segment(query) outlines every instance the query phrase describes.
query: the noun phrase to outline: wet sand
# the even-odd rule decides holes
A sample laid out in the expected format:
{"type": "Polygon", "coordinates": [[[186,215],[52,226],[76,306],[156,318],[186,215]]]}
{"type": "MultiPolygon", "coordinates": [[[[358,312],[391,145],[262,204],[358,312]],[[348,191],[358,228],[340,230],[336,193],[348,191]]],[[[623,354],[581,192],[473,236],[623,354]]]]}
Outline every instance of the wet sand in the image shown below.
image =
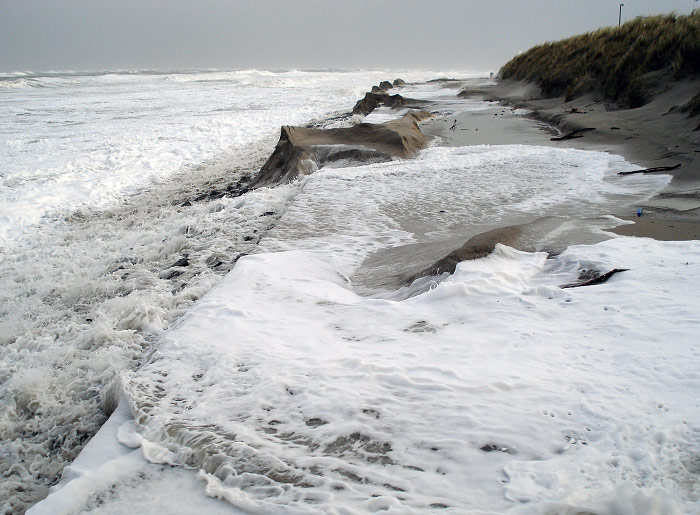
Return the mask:
{"type": "Polygon", "coordinates": [[[700,239],[700,224],[697,219],[699,214],[695,213],[693,220],[675,220],[665,215],[660,215],[656,214],[649,216],[643,216],[638,218],[630,217],[623,218],[633,222],[635,224],[623,225],[610,230],[617,234],[626,236],[649,237],[658,240],[666,241],[681,240],[696,240],[700,239]]]}
{"type": "MultiPolygon", "coordinates": [[[[679,109],[688,102],[697,91],[697,81],[681,81],[668,83],[662,92],[646,105],[635,109],[623,109],[590,94],[568,102],[562,97],[543,99],[535,85],[514,81],[502,81],[495,85],[462,89],[461,96],[472,96],[500,102],[505,108],[503,117],[495,116],[491,125],[507,121],[508,113],[518,109],[529,110],[528,117],[534,125],[544,124],[557,128],[562,135],[583,128],[596,128],[579,138],[552,143],[545,135],[547,128],[541,125],[542,137],[538,139],[531,129],[524,129],[520,143],[533,144],[552,144],[561,147],[604,151],[624,156],[629,162],[639,165],[640,169],[681,164],[680,168],[669,172],[673,177],[671,182],[660,194],[637,206],[632,206],[612,214],[635,223],[611,229],[613,233],[667,240],[680,240],[697,239],[700,231],[700,131],[693,130],[698,126],[698,118],[689,118],[679,109]],[[641,206],[643,217],[633,216],[641,206]]],[[[512,141],[514,127],[501,123],[503,130],[488,130],[478,136],[493,144],[512,141]]]]}

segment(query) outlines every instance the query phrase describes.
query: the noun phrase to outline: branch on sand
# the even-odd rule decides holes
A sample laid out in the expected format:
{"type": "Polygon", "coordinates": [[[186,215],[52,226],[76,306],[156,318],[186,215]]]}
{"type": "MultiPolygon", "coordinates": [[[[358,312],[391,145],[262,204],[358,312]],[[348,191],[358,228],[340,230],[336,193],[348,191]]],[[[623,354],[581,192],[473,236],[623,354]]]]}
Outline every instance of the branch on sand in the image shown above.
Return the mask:
{"type": "Polygon", "coordinates": [[[618,175],[626,175],[642,173],[647,174],[645,173],[650,173],[668,171],[674,170],[681,167],[681,162],[673,166],[668,166],[656,167],[624,172],[618,172],[618,175]]]}
{"type": "Polygon", "coordinates": [[[575,283],[568,284],[561,287],[562,289],[601,284],[607,281],[611,277],[615,274],[621,272],[627,271],[630,269],[614,269],[601,275],[597,275],[587,280],[582,281],[575,283]]]}
{"type": "Polygon", "coordinates": [[[582,133],[595,130],[595,128],[582,128],[573,131],[563,136],[550,138],[551,141],[561,141],[578,138],[582,137],[583,135],[582,133]]]}

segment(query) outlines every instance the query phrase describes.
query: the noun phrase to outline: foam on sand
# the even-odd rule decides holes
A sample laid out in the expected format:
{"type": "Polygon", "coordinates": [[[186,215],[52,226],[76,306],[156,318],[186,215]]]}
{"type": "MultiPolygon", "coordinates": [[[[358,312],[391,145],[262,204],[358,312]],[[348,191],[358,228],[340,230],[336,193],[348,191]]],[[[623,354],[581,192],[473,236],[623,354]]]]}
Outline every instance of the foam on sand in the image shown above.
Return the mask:
{"type": "MultiPolygon", "coordinates": [[[[700,243],[621,238],[590,246],[573,247],[552,261],[544,253],[524,253],[500,245],[492,256],[460,264],[452,276],[424,294],[402,302],[365,299],[353,293],[331,251],[289,251],[245,257],[223,283],[202,300],[163,341],[146,366],[123,379],[136,418],[123,427],[121,441],[141,446],[145,457],[154,463],[178,463],[201,469],[209,492],[246,511],[335,512],[342,509],[424,511],[442,508],[520,513],[570,513],[578,511],[658,514],[695,512],[700,494],[696,482],[700,415],[697,405],[698,322],[693,307],[700,276],[700,243]],[[622,265],[632,269],[599,286],[562,290],[584,267],[606,269],[622,265]]],[[[118,484],[117,496],[140,486],[118,484]]]]}

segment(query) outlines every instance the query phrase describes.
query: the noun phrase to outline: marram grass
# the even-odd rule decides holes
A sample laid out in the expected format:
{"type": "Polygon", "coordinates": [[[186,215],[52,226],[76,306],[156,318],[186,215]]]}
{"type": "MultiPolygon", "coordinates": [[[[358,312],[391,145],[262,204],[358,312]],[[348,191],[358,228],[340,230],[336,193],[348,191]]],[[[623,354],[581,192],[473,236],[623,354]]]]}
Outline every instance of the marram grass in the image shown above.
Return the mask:
{"type": "Polygon", "coordinates": [[[556,42],[549,42],[535,47],[515,57],[504,66],[500,73],[501,77],[534,82],[539,85],[545,97],[565,95],[569,101],[587,92],[597,91],[606,98],[632,108],[644,105],[649,99],[660,76],[675,79],[700,75],[700,13],[685,16],[671,15],[637,18],[618,27],[609,27],[556,42]]]}

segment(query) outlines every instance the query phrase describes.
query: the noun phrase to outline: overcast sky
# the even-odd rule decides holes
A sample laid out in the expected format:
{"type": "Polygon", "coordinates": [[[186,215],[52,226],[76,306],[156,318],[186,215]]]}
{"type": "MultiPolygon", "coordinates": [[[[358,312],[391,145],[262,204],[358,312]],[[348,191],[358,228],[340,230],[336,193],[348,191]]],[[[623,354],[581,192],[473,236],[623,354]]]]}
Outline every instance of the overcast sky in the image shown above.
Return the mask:
{"type": "MultiPolygon", "coordinates": [[[[237,68],[409,68],[495,71],[513,55],[534,45],[617,23],[619,2],[606,0],[324,0],[0,0],[0,72],[25,71],[156,68],[160,69],[237,68]]],[[[672,12],[688,14],[697,0],[626,0],[622,9],[623,21],[642,15],[672,12]]]]}

